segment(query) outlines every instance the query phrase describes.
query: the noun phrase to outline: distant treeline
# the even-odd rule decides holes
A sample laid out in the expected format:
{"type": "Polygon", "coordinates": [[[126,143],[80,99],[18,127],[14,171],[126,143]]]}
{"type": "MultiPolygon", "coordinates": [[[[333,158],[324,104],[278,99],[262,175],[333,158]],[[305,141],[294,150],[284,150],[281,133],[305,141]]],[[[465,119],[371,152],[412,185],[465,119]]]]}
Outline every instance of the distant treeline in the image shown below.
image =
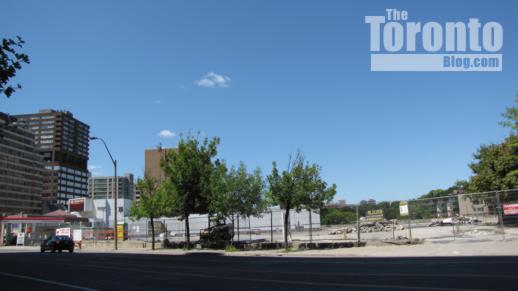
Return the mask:
{"type": "MultiPolygon", "coordinates": [[[[502,142],[482,145],[473,156],[474,160],[469,166],[473,174],[468,181],[458,181],[451,188],[434,190],[418,197],[418,199],[447,197],[463,193],[469,193],[518,189],[518,105],[508,107],[502,115],[505,119],[500,125],[511,129],[510,133],[502,142]]],[[[428,218],[436,217],[438,213],[437,209],[446,208],[449,202],[454,212],[458,206],[447,198],[418,201],[413,200],[410,204],[410,212],[413,219],[428,218]]],[[[356,219],[356,206],[340,208],[329,208],[321,210],[321,223],[325,225],[354,223],[356,219]]],[[[359,206],[359,216],[366,216],[368,210],[383,209],[384,219],[399,219],[399,201],[377,203],[372,199],[368,201],[362,201],[359,206]]],[[[500,197],[501,201],[517,202],[518,198],[509,196],[505,191],[500,197]]],[[[518,96],[514,103],[518,104],[518,96]]],[[[486,198],[494,200],[493,196],[486,198]]]]}

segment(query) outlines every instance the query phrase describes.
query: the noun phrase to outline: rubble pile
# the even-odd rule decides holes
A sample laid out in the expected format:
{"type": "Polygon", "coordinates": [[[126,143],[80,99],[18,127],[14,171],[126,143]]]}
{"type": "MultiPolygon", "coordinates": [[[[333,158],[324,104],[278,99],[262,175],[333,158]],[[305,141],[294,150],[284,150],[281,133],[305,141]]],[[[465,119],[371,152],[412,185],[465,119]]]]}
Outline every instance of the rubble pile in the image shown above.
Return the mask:
{"type": "MultiPolygon", "coordinates": [[[[405,228],[404,226],[397,223],[395,224],[389,221],[380,221],[382,222],[362,223],[360,227],[360,233],[382,232],[387,231],[397,230],[404,230],[405,228]]],[[[336,229],[329,232],[330,235],[334,235],[352,233],[357,233],[357,227],[346,227],[344,228],[336,229]]]]}
{"type": "Polygon", "coordinates": [[[394,239],[386,239],[382,241],[385,243],[397,245],[417,244],[421,244],[425,241],[422,239],[416,239],[418,238],[412,239],[412,240],[405,236],[398,236],[394,239]]]}
{"type": "Polygon", "coordinates": [[[481,224],[481,220],[477,219],[477,218],[461,216],[456,216],[458,217],[454,217],[442,218],[432,219],[431,223],[429,225],[430,227],[435,226],[440,226],[464,224],[471,224],[476,225],[481,224]]]}
{"type": "Polygon", "coordinates": [[[389,231],[396,230],[402,230],[406,229],[402,225],[398,224],[394,224],[391,222],[381,221],[383,222],[378,222],[366,224],[361,225],[360,230],[361,233],[378,232],[389,231]]]}

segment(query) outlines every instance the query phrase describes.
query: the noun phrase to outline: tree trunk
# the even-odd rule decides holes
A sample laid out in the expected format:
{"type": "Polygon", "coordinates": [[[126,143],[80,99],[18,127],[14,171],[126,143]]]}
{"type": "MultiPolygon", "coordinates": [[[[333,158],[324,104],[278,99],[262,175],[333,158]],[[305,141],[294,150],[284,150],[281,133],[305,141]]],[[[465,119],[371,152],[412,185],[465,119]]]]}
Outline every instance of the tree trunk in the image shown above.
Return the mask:
{"type": "Polygon", "coordinates": [[[248,216],[249,232],[249,239],[251,243],[252,240],[252,234],[251,225],[250,216],[248,216]]]}
{"type": "Polygon", "coordinates": [[[239,242],[240,239],[240,227],[239,223],[240,217],[238,213],[237,218],[237,238],[239,242]]]}
{"type": "Polygon", "coordinates": [[[152,217],[150,217],[151,224],[151,228],[152,242],[152,250],[155,250],[155,233],[154,222],[154,218],[152,217]]]}
{"type": "Polygon", "coordinates": [[[284,218],[284,238],[285,248],[287,251],[288,247],[288,241],[289,223],[289,214],[290,210],[289,207],[286,207],[284,218]]]}
{"type": "Polygon", "coordinates": [[[189,250],[190,248],[190,236],[189,219],[189,215],[186,215],[185,220],[185,227],[186,245],[186,249],[189,250]]]}
{"type": "Polygon", "coordinates": [[[232,236],[231,240],[233,244],[234,241],[234,237],[235,227],[235,217],[233,213],[232,216],[231,221],[233,229],[232,232],[232,236]]]}

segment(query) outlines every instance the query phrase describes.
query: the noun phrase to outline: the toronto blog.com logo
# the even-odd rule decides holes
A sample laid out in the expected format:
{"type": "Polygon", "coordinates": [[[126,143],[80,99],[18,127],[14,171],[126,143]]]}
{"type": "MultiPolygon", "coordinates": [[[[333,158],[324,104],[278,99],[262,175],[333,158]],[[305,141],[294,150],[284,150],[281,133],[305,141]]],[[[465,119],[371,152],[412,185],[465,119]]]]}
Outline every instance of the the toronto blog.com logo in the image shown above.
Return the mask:
{"type": "Polygon", "coordinates": [[[502,56],[501,51],[503,44],[503,28],[500,23],[492,21],[483,23],[477,18],[470,18],[466,21],[459,21],[442,23],[433,21],[423,23],[419,21],[409,21],[409,11],[393,9],[386,9],[385,16],[365,16],[365,23],[369,25],[370,33],[371,71],[502,71],[502,56]]]}

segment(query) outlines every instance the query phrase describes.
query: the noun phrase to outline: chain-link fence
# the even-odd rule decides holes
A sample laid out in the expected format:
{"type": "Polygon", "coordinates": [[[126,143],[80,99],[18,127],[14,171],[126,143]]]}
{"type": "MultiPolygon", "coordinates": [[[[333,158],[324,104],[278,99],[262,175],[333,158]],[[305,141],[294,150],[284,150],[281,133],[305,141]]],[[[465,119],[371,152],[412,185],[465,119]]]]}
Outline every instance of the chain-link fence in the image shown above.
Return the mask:
{"type": "Polygon", "coordinates": [[[317,235],[318,239],[346,239],[358,240],[357,230],[360,229],[360,239],[368,241],[399,240],[406,239],[411,240],[416,239],[437,242],[456,240],[472,241],[499,240],[518,238],[518,190],[508,190],[506,191],[495,191],[482,193],[462,194],[440,197],[435,197],[405,201],[407,206],[408,214],[402,216],[399,212],[400,201],[370,205],[352,205],[346,206],[352,211],[363,208],[363,211],[358,211],[358,219],[348,224],[336,225],[325,225],[317,235]]]}
{"type": "MultiPolygon", "coordinates": [[[[233,224],[233,241],[282,241],[284,232],[284,211],[278,207],[274,207],[259,216],[244,217],[237,215],[233,218],[228,218],[222,223],[233,224]]],[[[156,241],[162,241],[167,238],[170,241],[185,241],[185,221],[177,218],[169,218],[163,217],[158,219],[154,220],[155,237],[156,241]]],[[[304,210],[299,212],[292,211],[289,218],[290,230],[289,234],[291,239],[295,238],[298,233],[309,233],[310,220],[314,230],[320,230],[320,216],[316,211],[311,212],[304,210]]],[[[128,221],[128,238],[135,240],[151,241],[151,221],[148,219],[141,219],[136,221],[128,221]]],[[[199,240],[201,231],[209,227],[209,217],[206,215],[191,215],[189,218],[189,225],[191,241],[195,241],[199,240]]],[[[210,225],[214,225],[213,221],[210,225]]]]}
{"type": "MultiPolygon", "coordinates": [[[[317,211],[291,211],[288,221],[289,227],[288,237],[291,242],[337,242],[423,240],[430,242],[465,241],[492,241],[518,238],[518,190],[506,190],[481,193],[463,194],[412,200],[374,203],[369,202],[356,205],[340,205],[317,211]],[[329,215],[331,211],[341,214],[345,218],[340,225],[329,215]],[[403,201],[407,207],[407,215],[399,212],[403,201]]],[[[273,206],[259,217],[241,217],[236,215],[233,219],[229,218],[224,222],[233,226],[233,241],[246,242],[284,242],[284,234],[285,210],[273,206]]],[[[107,227],[94,224],[90,227],[46,222],[18,226],[14,224],[6,224],[4,228],[5,243],[15,243],[11,233],[16,229],[27,234],[25,244],[36,245],[43,239],[55,233],[55,228],[71,227],[73,232],[80,229],[83,242],[111,246],[115,235],[113,226],[107,227]]],[[[185,220],[163,217],[154,220],[155,240],[160,243],[166,239],[173,242],[185,242],[185,220]]],[[[126,218],[121,219],[123,234],[119,235],[119,240],[146,243],[151,241],[151,222],[148,218],[135,221],[126,218]]],[[[201,231],[209,227],[209,219],[207,215],[190,215],[189,222],[191,242],[199,241],[201,231]]]]}
{"type": "MultiPolygon", "coordinates": [[[[288,239],[293,242],[309,242],[372,241],[425,240],[431,242],[440,242],[456,240],[470,241],[499,240],[518,238],[518,190],[507,190],[482,193],[462,194],[405,201],[408,206],[408,215],[401,215],[399,207],[402,201],[385,202],[374,204],[344,205],[338,208],[349,214],[352,219],[342,224],[329,224],[321,223],[321,218],[325,213],[302,211],[290,211],[288,239]]],[[[284,238],[284,210],[277,207],[269,210],[258,217],[243,217],[235,216],[233,220],[227,218],[226,223],[233,223],[234,241],[250,242],[282,242],[284,238]]],[[[185,221],[177,218],[164,218],[154,219],[155,239],[159,243],[166,239],[175,242],[185,241],[185,221]]],[[[127,226],[127,239],[151,242],[151,223],[149,219],[142,219],[137,221],[126,220],[127,226]]],[[[207,215],[190,215],[189,222],[191,241],[198,241],[202,230],[209,227],[209,219],[207,215]]],[[[88,231],[83,231],[83,237],[99,240],[113,240],[113,229],[93,229],[90,236],[88,231]]]]}

